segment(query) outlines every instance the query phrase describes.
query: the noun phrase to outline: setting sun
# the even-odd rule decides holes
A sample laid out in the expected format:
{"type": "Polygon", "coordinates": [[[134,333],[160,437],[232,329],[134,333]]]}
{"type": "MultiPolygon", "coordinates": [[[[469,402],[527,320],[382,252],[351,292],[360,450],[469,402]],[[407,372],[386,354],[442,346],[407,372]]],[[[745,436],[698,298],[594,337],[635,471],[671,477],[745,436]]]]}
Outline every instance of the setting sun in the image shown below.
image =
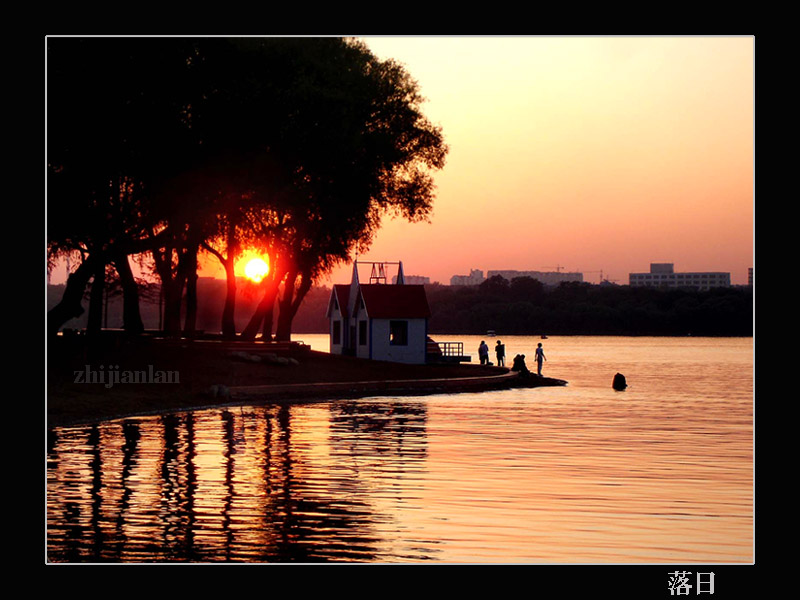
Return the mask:
{"type": "Polygon", "coordinates": [[[249,279],[257,283],[261,281],[267,274],[269,270],[269,266],[263,259],[256,257],[247,262],[244,269],[245,276],[249,279]]]}

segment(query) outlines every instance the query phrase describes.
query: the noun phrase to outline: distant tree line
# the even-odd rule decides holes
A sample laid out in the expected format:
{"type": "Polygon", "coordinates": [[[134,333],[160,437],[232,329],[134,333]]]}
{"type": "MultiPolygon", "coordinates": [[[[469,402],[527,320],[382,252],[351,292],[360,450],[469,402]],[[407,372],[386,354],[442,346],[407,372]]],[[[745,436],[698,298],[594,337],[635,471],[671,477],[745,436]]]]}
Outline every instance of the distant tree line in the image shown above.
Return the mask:
{"type": "Polygon", "coordinates": [[[357,250],[368,246],[386,211],[414,220],[428,218],[434,195],[431,171],[442,168],[447,151],[440,129],[423,117],[418,86],[397,62],[379,60],[359,41],[333,38],[50,38],[47,43],[47,241],[50,266],[67,257],[77,266],[69,276],[60,301],[48,311],[48,330],[52,334],[84,312],[84,295],[88,292],[88,334],[101,329],[107,288],[113,284],[123,298],[123,328],[134,335],[144,329],[139,303],[144,281],[134,276],[134,261],[160,283],[164,333],[171,335],[193,335],[198,329],[198,260],[204,253],[219,261],[227,275],[227,291],[218,319],[220,332],[227,336],[272,338],[290,338],[293,319],[316,279],[357,250]],[[236,323],[237,283],[233,265],[247,248],[268,257],[270,268],[259,289],[260,300],[242,329],[236,323]]]}
{"type": "MultiPolygon", "coordinates": [[[[706,291],[694,289],[666,289],[580,283],[563,283],[557,287],[550,287],[528,277],[519,277],[509,282],[498,276],[488,280],[479,286],[452,286],[433,284],[425,285],[432,316],[428,325],[431,334],[485,334],[488,329],[504,335],[596,335],[753,336],[753,289],[742,287],[719,288],[706,291]]],[[[325,315],[331,289],[315,286],[296,317],[297,331],[309,333],[327,333],[329,325],[325,315]]]]}
{"type": "Polygon", "coordinates": [[[668,335],[722,336],[749,336],[753,334],[753,289],[731,287],[700,291],[696,289],[666,289],[568,282],[551,288],[530,277],[513,278],[512,282],[496,275],[477,286],[426,286],[428,299],[432,312],[429,329],[432,333],[484,334],[488,330],[495,330],[498,334],[549,335],[668,335]]]}
{"type": "MultiPolygon", "coordinates": [[[[198,282],[198,291],[196,325],[198,334],[220,334],[220,316],[226,301],[227,289],[226,281],[201,277],[198,282]]],[[[292,328],[292,333],[326,333],[329,328],[326,313],[327,304],[330,297],[330,288],[313,286],[309,290],[294,317],[292,328]]],[[[159,330],[163,320],[163,300],[161,296],[159,283],[142,282],[139,292],[141,320],[145,329],[149,331],[159,330]]],[[[237,289],[235,323],[237,331],[242,331],[255,311],[261,299],[261,285],[250,280],[239,278],[237,289]]],[[[124,324],[124,299],[117,281],[111,280],[107,287],[103,303],[103,327],[120,330],[124,324]]],[[[64,284],[48,285],[48,309],[57,305],[64,293],[64,284]]],[[[64,330],[86,330],[88,323],[88,311],[64,324],[64,330]]],[[[92,289],[88,289],[83,300],[88,301],[92,289]]]]}
{"type": "MultiPolygon", "coordinates": [[[[557,287],[548,287],[528,277],[519,277],[510,282],[502,279],[487,280],[480,286],[450,286],[435,284],[425,285],[432,314],[428,330],[433,334],[484,334],[491,329],[502,335],[646,335],[753,336],[753,296],[750,288],[719,288],[702,292],[695,289],[665,289],[579,283],[564,283],[557,287]]],[[[331,289],[323,286],[311,286],[294,318],[293,333],[327,333],[330,325],[326,315],[331,289]]],[[[203,286],[197,317],[198,329],[219,332],[219,314],[225,302],[226,282],[207,281],[203,286]]],[[[246,281],[237,290],[237,305],[241,306],[243,315],[237,316],[237,327],[242,328],[259,302],[258,284],[246,281]]],[[[156,284],[142,287],[143,318],[152,329],[158,322],[159,293],[156,284]]],[[[121,289],[111,290],[111,327],[121,327],[120,308],[121,289]]],[[[86,315],[81,320],[69,322],[71,327],[85,327],[86,315]]],[[[53,286],[53,305],[64,286],[53,286]]]]}

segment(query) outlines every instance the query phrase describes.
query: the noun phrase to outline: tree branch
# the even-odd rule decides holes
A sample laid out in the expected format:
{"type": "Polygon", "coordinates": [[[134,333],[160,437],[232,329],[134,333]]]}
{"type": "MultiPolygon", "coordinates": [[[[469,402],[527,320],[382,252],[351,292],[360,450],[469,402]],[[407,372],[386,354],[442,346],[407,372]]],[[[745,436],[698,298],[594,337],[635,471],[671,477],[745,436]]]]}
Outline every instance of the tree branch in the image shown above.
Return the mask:
{"type": "Polygon", "coordinates": [[[217,257],[220,262],[225,265],[227,261],[223,255],[204,241],[200,244],[202,248],[217,257]]]}

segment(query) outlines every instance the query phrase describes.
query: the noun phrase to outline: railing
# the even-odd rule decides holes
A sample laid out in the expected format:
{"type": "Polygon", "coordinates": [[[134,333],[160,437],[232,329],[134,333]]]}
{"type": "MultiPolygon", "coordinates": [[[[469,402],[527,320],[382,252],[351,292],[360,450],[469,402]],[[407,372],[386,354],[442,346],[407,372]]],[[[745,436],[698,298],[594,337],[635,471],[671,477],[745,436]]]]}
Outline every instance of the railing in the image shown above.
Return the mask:
{"type": "Polygon", "coordinates": [[[427,349],[427,353],[430,354],[448,357],[451,356],[464,356],[463,347],[463,342],[428,342],[427,349]]]}

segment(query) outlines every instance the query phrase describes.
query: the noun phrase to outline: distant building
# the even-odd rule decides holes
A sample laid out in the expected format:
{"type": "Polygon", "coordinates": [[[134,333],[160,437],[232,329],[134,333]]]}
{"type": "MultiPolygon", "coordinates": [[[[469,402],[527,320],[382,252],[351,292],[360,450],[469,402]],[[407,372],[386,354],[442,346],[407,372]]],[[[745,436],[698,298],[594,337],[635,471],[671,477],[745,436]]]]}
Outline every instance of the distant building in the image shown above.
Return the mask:
{"type": "MultiPolygon", "coordinates": [[[[327,313],[330,323],[330,353],[343,354],[364,358],[414,364],[424,364],[427,358],[427,338],[428,320],[431,315],[424,286],[405,284],[401,262],[395,284],[387,284],[385,275],[370,279],[370,284],[361,284],[358,277],[357,263],[354,263],[351,284],[334,285],[329,302],[327,313]]],[[[384,274],[384,266],[380,263],[380,273],[384,274]]],[[[373,271],[378,263],[373,263],[373,271]]]]}
{"type": "Polygon", "coordinates": [[[465,286],[480,285],[485,279],[482,270],[472,269],[469,275],[455,275],[450,278],[450,286],[465,286]]]}
{"type": "MultiPolygon", "coordinates": [[[[431,283],[429,277],[414,275],[405,275],[404,280],[406,285],[426,285],[431,283]]],[[[392,276],[392,284],[397,284],[397,276],[392,276]]]]}
{"type": "Polygon", "coordinates": [[[748,286],[752,287],[753,285],[754,280],[753,273],[753,267],[749,267],[748,270],[748,286]]]}
{"type": "Polygon", "coordinates": [[[730,273],[720,272],[695,272],[675,273],[673,263],[651,263],[649,273],[629,273],[630,286],[635,287],[696,288],[702,291],[719,287],[730,287],[730,273]]]}
{"type": "Polygon", "coordinates": [[[488,278],[498,275],[509,281],[517,277],[530,277],[539,281],[544,285],[553,286],[557,286],[564,282],[583,282],[583,274],[578,272],[551,272],[529,271],[505,270],[490,270],[488,273],[488,278]]]}

